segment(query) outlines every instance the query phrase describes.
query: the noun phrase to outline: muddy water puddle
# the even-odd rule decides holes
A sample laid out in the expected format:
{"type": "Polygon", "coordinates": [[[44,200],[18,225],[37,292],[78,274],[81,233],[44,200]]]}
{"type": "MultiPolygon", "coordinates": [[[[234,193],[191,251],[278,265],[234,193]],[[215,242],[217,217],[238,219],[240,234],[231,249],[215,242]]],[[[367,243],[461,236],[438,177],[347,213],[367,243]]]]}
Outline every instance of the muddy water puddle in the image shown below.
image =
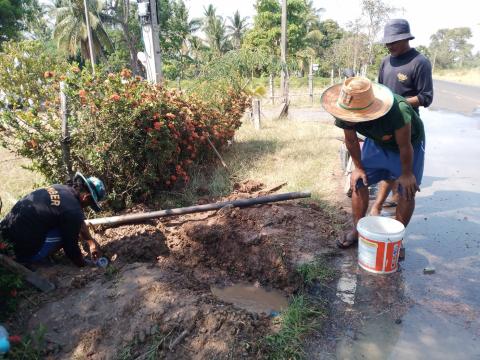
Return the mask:
{"type": "Polygon", "coordinates": [[[242,309],[256,313],[264,313],[269,314],[273,312],[279,312],[287,308],[288,304],[287,298],[278,290],[267,290],[255,285],[249,284],[236,284],[225,288],[212,287],[211,290],[214,296],[225,302],[230,303],[242,309]]]}

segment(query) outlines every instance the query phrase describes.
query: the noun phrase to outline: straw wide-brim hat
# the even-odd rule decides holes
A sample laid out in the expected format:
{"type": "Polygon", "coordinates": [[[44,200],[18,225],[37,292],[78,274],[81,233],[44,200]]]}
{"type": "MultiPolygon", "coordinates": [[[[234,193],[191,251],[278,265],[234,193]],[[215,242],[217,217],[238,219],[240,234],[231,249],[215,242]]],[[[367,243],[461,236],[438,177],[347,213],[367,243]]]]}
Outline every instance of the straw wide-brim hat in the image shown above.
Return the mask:
{"type": "Polygon", "coordinates": [[[377,83],[372,83],[369,79],[361,77],[353,77],[345,80],[343,84],[336,84],[326,89],[321,96],[321,104],[326,111],[336,118],[350,122],[364,122],[374,120],[379,118],[386,114],[391,108],[393,104],[393,93],[386,87],[377,83]]]}

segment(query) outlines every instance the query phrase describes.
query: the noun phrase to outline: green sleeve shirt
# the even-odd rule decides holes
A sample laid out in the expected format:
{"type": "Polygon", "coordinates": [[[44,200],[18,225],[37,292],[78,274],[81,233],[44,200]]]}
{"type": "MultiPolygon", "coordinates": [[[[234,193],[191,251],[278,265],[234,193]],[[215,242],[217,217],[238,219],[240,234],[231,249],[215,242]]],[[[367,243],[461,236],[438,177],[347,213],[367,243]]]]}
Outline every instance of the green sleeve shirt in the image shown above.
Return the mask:
{"type": "Polygon", "coordinates": [[[414,146],[425,139],[425,134],[423,124],[419,116],[403,97],[394,93],[394,101],[392,107],[388,113],[378,119],[370,121],[357,123],[347,123],[339,119],[335,119],[335,125],[343,129],[352,129],[364,136],[373,140],[380,146],[388,150],[399,151],[398,145],[395,139],[395,131],[403,127],[407,124],[411,123],[411,141],[414,146]]]}

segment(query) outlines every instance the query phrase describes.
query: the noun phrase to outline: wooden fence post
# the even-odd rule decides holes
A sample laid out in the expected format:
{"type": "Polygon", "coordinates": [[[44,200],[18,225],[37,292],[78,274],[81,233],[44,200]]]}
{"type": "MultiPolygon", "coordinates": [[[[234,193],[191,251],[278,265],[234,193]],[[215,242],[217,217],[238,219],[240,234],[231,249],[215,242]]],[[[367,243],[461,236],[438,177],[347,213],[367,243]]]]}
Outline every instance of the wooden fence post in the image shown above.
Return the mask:
{"type": "Polygon", "coordinates": [[[309,74],[308,77],[308,81],[309,95],[311,104],[313,104],[313,74],[309,74]]]}
{"type": "Polygon", "coordinates": [[[261,116],[260,99],[254,98],[253,97],[252,104],[252,112],[253,118],[252,118],[255,129],[259,130],[261,127],[261,116]]]}
{"type": "Polygon", "coordinates": [[[270,74],[269,83],[269,88],[271,100],[272,104],[275,104],[274,84],[274,78],[273,74],[270,74]]]}
{"type": "Polygon", "coordinates": [[[62,80],[60,83],[60,107],[62,125],[61,132],[61,143],[63,160],[66,170],[68,180],[73,180],[73,174],[70,153],[70,142],[71,140],[68,128],[68,124],[67,117],[68,119],[67,108],[67,101],[65,93],[65,84],[62,80]]]}

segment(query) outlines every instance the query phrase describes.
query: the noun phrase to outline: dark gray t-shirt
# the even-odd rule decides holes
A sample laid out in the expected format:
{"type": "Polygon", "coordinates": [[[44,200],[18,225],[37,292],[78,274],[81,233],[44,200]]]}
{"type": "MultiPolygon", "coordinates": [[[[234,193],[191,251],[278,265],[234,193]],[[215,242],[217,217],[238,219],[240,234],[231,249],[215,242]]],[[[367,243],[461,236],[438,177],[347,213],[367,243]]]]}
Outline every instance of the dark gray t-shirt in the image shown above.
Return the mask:
{"type": "Polygon", "coordinates": [[[395,93],[404,97],[409,97],[418,96],[421,105],[427,107],[432,103],[433,95],[432,68],[429,60],[413,48],[400,56],[394,57],[390,55],[386,56],[382,61],[379,72],[378,82],[386,86],[395,93]]]}

